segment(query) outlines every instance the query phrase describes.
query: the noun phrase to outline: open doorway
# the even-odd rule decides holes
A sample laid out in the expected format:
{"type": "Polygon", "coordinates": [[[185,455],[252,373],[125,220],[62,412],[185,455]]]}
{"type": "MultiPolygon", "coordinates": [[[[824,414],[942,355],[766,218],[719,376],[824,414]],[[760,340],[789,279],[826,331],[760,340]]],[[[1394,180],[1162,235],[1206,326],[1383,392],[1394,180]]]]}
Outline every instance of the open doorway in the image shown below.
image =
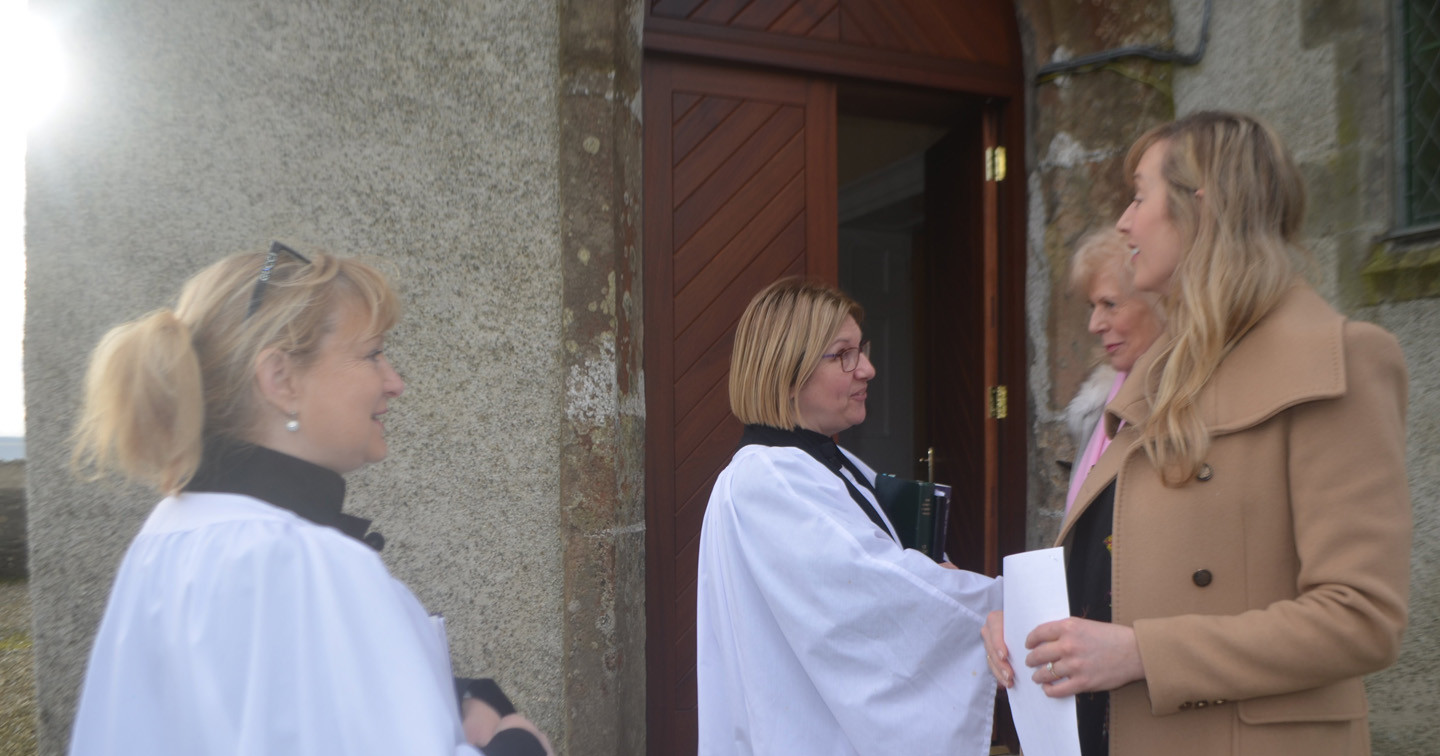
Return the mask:
{"type": "Polygon", "coordinates": [[[855,116],[841,116],[838,120],[838,274],[840,287],[863,305],[866,311],[865,333],[872,343],[871,359],[878,373],[870,385],[866,422],[841,433],[840,442],[881,472],[904,477],[924,477],[928,472],[918,464],[923,452],[916,428],[916,336],[923,314],[917,311],[917,270],[923,269],[924,207],[924,151],[945,136],[945,127],[855,116]]]}
{"type": "MultiPolygon", "coordinates": [[[[983,108],[972,100],[958,96],[914,94],[898,99],[888,93],[846,91],[842,85],[837,100],[838,284],[866,309],[864,332],[871,341],[876,378],[870,383],[866,422],[840,433],[840,442],[883,473],[950,484],[953,491],[947,554],[959,567],[979,572],[993,571],[994,544],[987,544],[986,481],[995,474],[994,450],[987,442],[996,422],[987,410],[986,362],[996,360],[994,345],[987,351],[985,302],[994,301],[996,284],[986,272],[985,238],[983,108]]],[[[999,704],[996,713],[996,743],[1018,748],[1006,706],[999,704]]]]}
{"type": "Polygon", "coordinates": [[[1023,254],[999,255],[1020,245],[1019,184],[1007,192],[985,177],[983,154],[1015,115],[1016,100],[959,93],[965,88],[933,89],[663,56],[647,56],[645,67],[645,307],[648,728],[659,753],[695,752],[695,581],[699,531],[710,487],[736,447],[742,429],[729,411],[725,383],[735,323],[753,293],[782,275],[800,275],[841,285],[855,293],[870,312],[867,329],[886,349],[877,355],[893,392],[873,399],[867,423],[896,440],[841,439],[881,470],[928,478],[909,461],[935,448],[934,478],[956,488],[947,552],[964,568],[995,574],[1004,541],[1003,493],[1023,535],[1023,475],[1001,469],[1007,454],[1024,470],[1023,432],[1007,447],[999,424],[984,413],[983,392],[1003,375],[1021,375],[996,345],[1023,345],[1022,299],[1003,287],[1023,281],[1023,254]],[[851,192],[870,191],[872,205],[847,204],[847,252],[839,252],[841,165],[851,192]],[[899,188],[881,183],[876,171],[892,173],[899,188]],[[893,259],[876,262],[875,249],[890,250],[893,259]],[[880,298],[871,283],[890,281],[880,298]]]}
{"type": "Polygon", "coordinates": [[[982,107],[975,99],[951,94],[842,85],[837,96],[838,281],[866,310],[865,334],[870,338],[877,377],[872,381],[866,422],[841,434],[841,443],[882,472],[948,484],[954,490],[947,550],[958,566],[986,572],[985,484],[987,472],[985,377],[986,353],[984,308],[986,280],[982,230],[984,225],[982,107]]]}

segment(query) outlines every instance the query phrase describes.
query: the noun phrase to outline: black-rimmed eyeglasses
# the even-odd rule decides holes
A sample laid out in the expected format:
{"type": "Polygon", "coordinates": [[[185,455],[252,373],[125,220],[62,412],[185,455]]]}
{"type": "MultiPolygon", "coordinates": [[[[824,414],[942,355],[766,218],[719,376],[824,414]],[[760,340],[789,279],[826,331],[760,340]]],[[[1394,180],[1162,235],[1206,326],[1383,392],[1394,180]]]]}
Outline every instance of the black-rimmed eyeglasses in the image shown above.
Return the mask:
{"type": "Polygon", "coordinates": [[[283,243],[277,241],[272,243],[254,288],[245,318],[247,319],[253,315],[259,307],[271,273],[281,253],[287,253],[303,263],[309,264],[310,260],[283,243]]]}
{"type": "Polygon", "coordinates": [[[857,347],[849,347],[836,353],[822,354],[822,359],[828,359],[839,358],[843,372],[853,372],[858,366],[860,356],[864,355],[868,360],[871,352],[871,341],[865,340],[857,347]]]}

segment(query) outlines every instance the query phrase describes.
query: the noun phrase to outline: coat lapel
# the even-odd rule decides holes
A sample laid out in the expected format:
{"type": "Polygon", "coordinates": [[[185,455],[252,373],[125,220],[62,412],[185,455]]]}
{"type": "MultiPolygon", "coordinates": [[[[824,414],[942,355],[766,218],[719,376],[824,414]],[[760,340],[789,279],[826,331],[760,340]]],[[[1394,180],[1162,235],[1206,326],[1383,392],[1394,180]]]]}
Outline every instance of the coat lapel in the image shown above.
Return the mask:
{"type": "Polygon", "coordinates": [[[1274,309],[1253,327],[1224,359],[1200,395],[1198,404],[1202,418],[1214,437],[1256,426],[1283,410],[1300,403],[1343,395],[1346,387],[1343,339],[1344,319],[1309,286],[1299,284],[1288,291],[1274,309]]]}
{"type": "MultiPolygon", "coordinates": [[[[1341,396],[1345,391],[1343,335],[1344,319],[1309,286],[1301,284],[1289,289],[1276,306],[1247,333],[1221,363],[1200,394],[1197,407],[1213,438],[1257,425],[1286,408],[1306,401],[1341,396]]],[[[1085,480],[1054,544],[1063,545],[1072,527],[1089,505],[1117,476],[1131,454],[1141,454],[1138,429],[1149,419],[1151,408],[1144,385],[1159,378],[1150,374],[1159,346],[1159,341],[1138,360],[1122,388],[1106,408],[1102,420],[1113,440],[1085,480]]]]}

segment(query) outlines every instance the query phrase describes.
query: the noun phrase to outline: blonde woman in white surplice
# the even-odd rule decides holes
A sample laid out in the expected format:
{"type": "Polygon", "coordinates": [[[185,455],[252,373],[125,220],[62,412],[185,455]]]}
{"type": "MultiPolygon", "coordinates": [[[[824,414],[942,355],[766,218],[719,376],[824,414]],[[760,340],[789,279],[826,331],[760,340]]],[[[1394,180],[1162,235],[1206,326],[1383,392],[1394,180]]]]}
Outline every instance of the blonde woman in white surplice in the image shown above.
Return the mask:
{"type": "Polygon", "coordinates": [[[343,512],[346,474],[388,455],[383,420],[406,386],[384,353],[384,338],[398,317],[399,301],[382,274],[357,260],[316,252],[307,257],[278,242],[266,253],[243,253],[220,260],[191,279],[175,305],[113,329],[94,351],[75,449],[82,467],[122,474],[165,493],[125,554],[92,649],[69,746],[70,756],[302,756],[343,753],[347,756],[555,756],[545,736],[521,714],[493,681],[453,678],[443,627],[387,569],[377,553],[384,541],[367,532],[369,521],[343,512]]]}
{"type": "Polygon", "coordinates": [[[989,752],[995,685],[988,675],[979,633],[987,612],[999,608],[999,584],[988,577],[939,565],[918,551],[903,549],[873,495],[874,470],[830,441],[831,436],[864,420],[867,382],[876,375],[859,325],[864,314],[852,299],[828,287],[787,279],[771,285],[752,300],[737,329],[730,376],[731,408],[746,426],[740,448],[715,483],[702,526],[697,593],[699,753],[839,756],[847,754],[980,755],[989,752]]]}

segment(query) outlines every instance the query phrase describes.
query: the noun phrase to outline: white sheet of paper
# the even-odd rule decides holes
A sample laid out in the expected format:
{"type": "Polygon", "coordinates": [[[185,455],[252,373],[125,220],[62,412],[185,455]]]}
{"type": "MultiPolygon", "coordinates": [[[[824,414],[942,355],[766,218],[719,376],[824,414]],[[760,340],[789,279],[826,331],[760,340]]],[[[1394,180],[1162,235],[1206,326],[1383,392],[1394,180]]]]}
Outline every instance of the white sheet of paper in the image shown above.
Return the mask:
{"type": "Polygon", "coordinates": [[[1028,756],[1080,756],[1075,697],[1052,698],[1045,695],[1041,685],[1031,680],[1034,670],[1025,666],[1025,638],[1038,625],[1069,616],[1063,548],[1058,547],[1005,556],[1003,573],[1004,638],[1016,677],[1015,684],[1007,693],[1013,719],[1023,752],[1028,756]]]}

